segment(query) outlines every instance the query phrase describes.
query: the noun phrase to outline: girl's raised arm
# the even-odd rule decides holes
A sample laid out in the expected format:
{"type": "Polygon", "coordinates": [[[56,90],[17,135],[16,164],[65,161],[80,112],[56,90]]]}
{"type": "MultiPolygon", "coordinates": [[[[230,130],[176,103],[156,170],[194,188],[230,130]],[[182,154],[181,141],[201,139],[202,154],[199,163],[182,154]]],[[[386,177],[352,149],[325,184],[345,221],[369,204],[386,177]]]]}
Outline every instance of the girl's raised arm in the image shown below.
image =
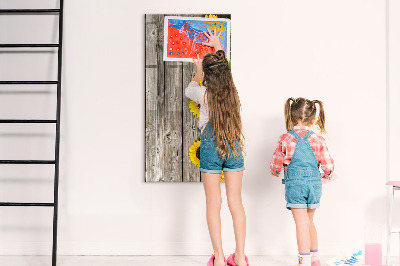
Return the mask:
{"type": "Polygon", "coordinates": [[[193,81],[194,81],[200,84],[200,82],[203,77],[202,61],[199,57],[199,55],[197,55],[197,61],[195,60],[192,61],[195,63],[196,67],[196,73],[192,80],[193,81]]]}
{"type": "Polygon", "coordinates": [[[192,80],[189,84],[185,90],[185,96],[198,103],[199,104],[204,104],[204,100],[205,88],[201,86],[200,85],[200,80],[202,79],[203,75],[202,63],[198,55],[197,60],[198,61],[194,60],[194,62],[196,66],[196,73],[192,80]]]}

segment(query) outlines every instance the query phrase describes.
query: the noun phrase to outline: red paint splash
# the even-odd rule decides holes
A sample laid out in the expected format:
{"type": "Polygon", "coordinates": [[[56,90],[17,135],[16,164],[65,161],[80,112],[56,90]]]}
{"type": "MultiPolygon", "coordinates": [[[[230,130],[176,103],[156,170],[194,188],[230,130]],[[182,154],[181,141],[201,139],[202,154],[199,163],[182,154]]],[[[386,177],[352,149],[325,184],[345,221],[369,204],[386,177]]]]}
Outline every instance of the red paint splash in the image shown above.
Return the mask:
{"type": "MultiPolygon", "coordinates": [[[[167,57],[172,58],[191,58],[196,59],[198,54],[201,59],[206,54],[215,51],[215,49],[208,46],[203,45],[200,43],[194,43],[188,36],[185,31],[190,31],[191,29],[185,29],[181,31],[177,29],[172,27],[168,27],[168,36],[167,53],[167,57]]],[[[201,37],[201,41],[207,41],[207,38],[201,37]]]]}

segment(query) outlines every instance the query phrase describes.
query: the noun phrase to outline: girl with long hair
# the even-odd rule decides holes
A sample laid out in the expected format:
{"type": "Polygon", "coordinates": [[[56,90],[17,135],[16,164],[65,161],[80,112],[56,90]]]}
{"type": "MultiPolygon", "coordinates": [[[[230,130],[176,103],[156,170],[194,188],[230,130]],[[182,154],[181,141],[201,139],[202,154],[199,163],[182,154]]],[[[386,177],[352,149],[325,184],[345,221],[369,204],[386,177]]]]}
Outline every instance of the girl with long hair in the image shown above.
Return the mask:
{"type": "Polygon", "coordinates": [[[229,265],[248,266],[248,260],[244,253],[246,229],[246,219],[241,196],[242,181],[244,166],[244,159],[242,154],[243,144],[243,139],[239,96],[232,78],[232,74],[226,57],[219,40],[221,33],[208,29],[208,33],[204,33],[210,41],[202,44],[215,48],[215,52],[205,55],[202,61],[198,58],[196,65],[196,74],[185,90],[185,95],[200,105],[198,127],[201,133],[200,158],[200,170],[206,198],[206,217],[214,253],[208,262],[207,266],[220,266],[229,265]],[[224,174],[228,204],[232,216],[236,243],[236,251],[225,260],[222,246],[220,208],[221,210],[221,195],[220,182],[222,170],[224,174]],[[203,79],[203,86],[200,86],[200,79],[203,79]]]}

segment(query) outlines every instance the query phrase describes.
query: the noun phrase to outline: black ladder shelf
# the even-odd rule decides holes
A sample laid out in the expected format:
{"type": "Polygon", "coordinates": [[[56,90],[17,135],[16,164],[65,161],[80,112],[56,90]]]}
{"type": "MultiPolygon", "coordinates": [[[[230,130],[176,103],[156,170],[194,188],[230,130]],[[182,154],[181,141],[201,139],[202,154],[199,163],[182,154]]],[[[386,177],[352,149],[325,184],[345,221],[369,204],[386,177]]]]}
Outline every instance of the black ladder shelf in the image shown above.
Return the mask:
{"type": "Polygon", "coordinates": [[[38,48],[53,47],[58,48],[58,64],[57,81],[0,81],[0,85],[5,84],[53,84],[57,85],[57,97],[56,120],[24,119],[0,119],[0,123],[8,123],[12,124],[19,123],[47,123],[56,125],[55,152],[55,160],[0,160],[0,164],[54,164],[54,202],[41,203],[11,202],[0,202],[0,206],[11,206],[34,207],[53,207],[53,228],[52,251],[52,266],[56,266],[57,260],[57,231],[58,209],[58,196],[59,174],[60,121],[61,99],[61,81],[62,59],[63,7],[63,0],[60,0],[59,9],[0,9],[0,15],[25,14],[34,14],[38,15],[49,14],[57,14],[59,17],[59,23],[58,27],[59,33],[59,39],[57,44],[0,44],[0,48],[38,48]]]}

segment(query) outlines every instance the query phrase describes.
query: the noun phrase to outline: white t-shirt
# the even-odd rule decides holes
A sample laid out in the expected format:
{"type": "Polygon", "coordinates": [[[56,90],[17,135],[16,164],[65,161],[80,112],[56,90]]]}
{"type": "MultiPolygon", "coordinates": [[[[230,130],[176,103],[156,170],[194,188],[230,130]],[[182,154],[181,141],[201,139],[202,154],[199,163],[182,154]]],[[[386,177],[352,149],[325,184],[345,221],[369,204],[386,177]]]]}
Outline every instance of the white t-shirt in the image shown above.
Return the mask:
{"type": "Polygon", "coordinates": [[[200,110],[198,123],[198,127],[202,133],[209,120],[209,115],[207,102],[205,98],[206,87],[204,86],[200,86],[200,84],[195,81],[191,81],[188,86],[185,90],[185,96],[189,98],[194,101],[200,105],[200,110]]]}

